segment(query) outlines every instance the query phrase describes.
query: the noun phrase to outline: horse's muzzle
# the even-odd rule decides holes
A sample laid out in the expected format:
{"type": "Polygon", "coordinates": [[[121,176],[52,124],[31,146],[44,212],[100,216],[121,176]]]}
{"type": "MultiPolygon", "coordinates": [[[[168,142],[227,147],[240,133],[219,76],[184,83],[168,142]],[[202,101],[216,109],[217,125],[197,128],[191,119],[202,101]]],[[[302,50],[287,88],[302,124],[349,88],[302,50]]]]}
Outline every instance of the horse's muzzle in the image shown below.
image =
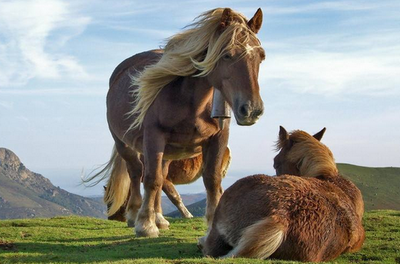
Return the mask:
{"type": "Polygon", "coordinates": [[[235,112],[235,117],[238,125],[247,126],[253,125],[253,124],[257,122],[261,115],[263,114],[264,110],[263,106],[259,107],[253,107],[249,104],[248,103],[241,105],[235,112]]]}

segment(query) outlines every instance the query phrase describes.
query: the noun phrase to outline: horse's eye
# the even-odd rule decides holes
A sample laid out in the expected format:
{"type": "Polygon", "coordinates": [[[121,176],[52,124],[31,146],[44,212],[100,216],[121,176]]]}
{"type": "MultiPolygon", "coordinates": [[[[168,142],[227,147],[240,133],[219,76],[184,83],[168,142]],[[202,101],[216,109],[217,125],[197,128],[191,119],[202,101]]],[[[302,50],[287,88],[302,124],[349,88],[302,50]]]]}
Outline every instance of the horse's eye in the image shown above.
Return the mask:
{"type": "Polygon", "coordinates": [[[232,58],[233,57],[229,54],[225,54],[224,56],[223,54],[223,59],[226,60],[231,60],[232,58]]]}

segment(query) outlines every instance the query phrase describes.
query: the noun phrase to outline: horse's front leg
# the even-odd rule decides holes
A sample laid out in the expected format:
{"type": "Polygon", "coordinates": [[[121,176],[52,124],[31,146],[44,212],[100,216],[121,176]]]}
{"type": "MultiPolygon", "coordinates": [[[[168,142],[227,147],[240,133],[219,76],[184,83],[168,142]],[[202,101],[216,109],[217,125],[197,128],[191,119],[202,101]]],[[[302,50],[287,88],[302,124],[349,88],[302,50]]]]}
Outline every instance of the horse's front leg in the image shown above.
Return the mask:
{"type": "Polygon", "coordinates": [[[220,131],[218,134],[211,138],[208,145],[203,151],[204,162],[203,167],[204,165],[203,179],[207,193],[206,219],[208,228],[205,236],[199,238],[198,243],[198,247],[202,249],[209,233],[211,229],[215,211],[223,192],[221,184],[222,179],[223,175],[221,167],[223,158],[227,148],[228,136],[229,134],[227,126],[224,131],[220,131]]]}
{"type": "Polygon", "coordinates": [[[211,227],[214,215],[215,210],[217,206],[222,195],[223,191],[221,184],[222,178],[223,177],[221,167],[222,161],[227,148],[228,136],[228,132],[227,127],[224,131],[220,131],[218,134],[211,138],[209,144],[205,147],[203,155],[204,157],[204,166],[203,179],[205,186],[207,194],[206,221],[207,219],[208,230],[211,227]]]}
{"type": "Polygon", "coordinates": [[[158,237],[159,231],[155,222],[155,212],[154,207],[157,196],[157,192],[161,191],[163,181],[162,162],[165,143],[164,137],[154,130],[148,130],[144,134],[143,142],[144,152],[144,165],[145,165],[143,182],[144,188],[144,195],[143,202],[138,214],[135,224],[136,237],[144,236],[147,237],[158,237]]]}

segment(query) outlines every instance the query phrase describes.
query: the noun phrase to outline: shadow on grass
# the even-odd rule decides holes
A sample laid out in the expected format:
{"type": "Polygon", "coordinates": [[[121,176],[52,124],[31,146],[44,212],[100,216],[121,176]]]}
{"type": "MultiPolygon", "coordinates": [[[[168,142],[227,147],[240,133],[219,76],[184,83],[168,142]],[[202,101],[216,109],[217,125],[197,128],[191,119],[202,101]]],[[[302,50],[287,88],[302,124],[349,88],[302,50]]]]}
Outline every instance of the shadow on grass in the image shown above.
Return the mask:
{"type": "Polygon", "coordinates": [[[196,242],[190,243],[184,242],[180,239],[167,237],[153,238],[138,238],[121,241],[121,239],[125,239],[128,236],[120,237],[105,237],[80,239],[80,241],[99,242],[98,244],[71,244],[71,242],[76,242],[76,240],[61,240],[56,243],[29,243],[21,242],[15,243],[15,247],[18,254],[14,257],[6,258],[11,262],[17,261],[20,263],[42,263],[62,261],[63,262],[73,262],[86,263],[135,259],[142,258],[142,259],[153,258],[175,259],[186,258],[197,258],[202,257],[201,252],[197,249],[196,242]]]}

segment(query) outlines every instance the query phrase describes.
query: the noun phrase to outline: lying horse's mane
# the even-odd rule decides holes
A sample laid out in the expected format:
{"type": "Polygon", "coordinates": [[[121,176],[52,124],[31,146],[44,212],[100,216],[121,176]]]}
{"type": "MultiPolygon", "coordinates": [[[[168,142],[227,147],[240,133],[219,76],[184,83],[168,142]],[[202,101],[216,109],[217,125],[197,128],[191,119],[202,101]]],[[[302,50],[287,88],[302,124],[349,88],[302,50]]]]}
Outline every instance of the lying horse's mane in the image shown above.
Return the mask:
{"type": "MultiPolygon", "coordinates": [[[[300,175],[303,175],[309,177],[315,177],[323,175],[329,175],[334,176],[338,175],[338,170],[332,153],[329,148],[322,143],[311,135],[303,131],[299,130],[294,130],[289,135],[289,140],[293,143],[288,156],[289,161],[295,163],[298,167],[300,171],[300,175]]],[[[276,144],[277,149],[279,150],[285,147],[279,139],[276,144]]]]}
{"type": "Polygon", "coordinates": [[[165,47],[163,55],[158,62],[145,68],[145,70],[132,77],[132,85],[139,87],[133,93],[134,103],[134,107],[127,115],[138,115],[130,126],[128,130],[140,127],[144,119],[146,112],[157,96],[161,89],[178,77],[194,75],[196,77],[205,76],[211,72],[218,61],[227,51],[238,47],[243,50],[242,56],[248,55],[256,48],[261,48],[261,46],[249,46],[250,40],[256,40],[256,43],[260,43],[254,32],[247,26],[247,20],[243,15],[232,10],[229,10],[229,19],[225,25],[221,20],[224,10],[223,8],[218,8],[206,12],[201,15],[182,32],[170,37],[165,47]]]}

